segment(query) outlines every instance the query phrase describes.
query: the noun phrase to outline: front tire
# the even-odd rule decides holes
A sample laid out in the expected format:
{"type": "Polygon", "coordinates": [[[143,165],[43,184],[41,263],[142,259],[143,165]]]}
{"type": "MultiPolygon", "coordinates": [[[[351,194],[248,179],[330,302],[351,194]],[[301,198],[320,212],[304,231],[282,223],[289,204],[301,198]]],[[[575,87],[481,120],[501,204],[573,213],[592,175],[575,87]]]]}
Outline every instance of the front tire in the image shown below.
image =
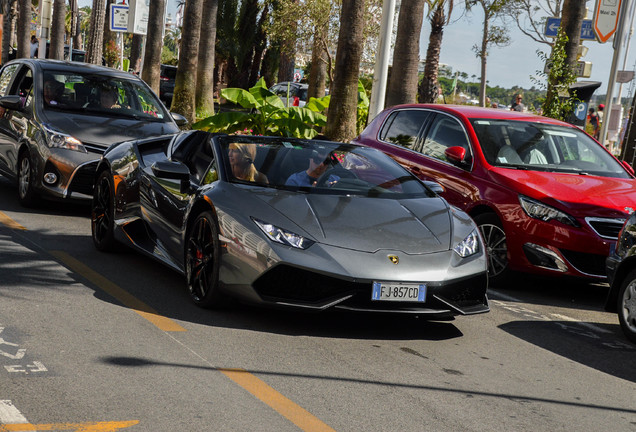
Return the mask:
{"type": "Polygon", "coordinates": [[[493,214],[486,213],[476,216],[474,219],[480,230],[487,249],[488,265],[488,274],[489,278],[492,283],[500,283],[505,281],[510,275],[510,270],[508,269],[507,240],[506,234],[498,217],[493,214]]]}
{"type": "Polygon", "coordinates": [[[28,151],[23,151],[20,155],[18,162],[18,198],[21,205],[25,207],[33,207],[36,205],[38,196],[34,189],[35,179],[35,173],[30,155],[28,151]]]}
{"type": "Polygon", "coordinates": [[[225,304],[225,297],[219,290],[219,272],[221,252],[217,224],[213,214],[209,211],[205,211],[197,216],[188,231],[185,249],[185,268],[187,287],[192,300],[197,305],[204,308],[215,308],[225,304]]]}
{"type": "Polygon", "coordinates": [[[112,179],[108,171],[103,171],[99,176],[95,186],[91,208],[91,227],[93,243],[98,250],[106,252],[115,250],[116,245],[116,241],[114,237],[114,191],[112,179]]]}
{"type": "Polygon", "coordinates": [[[632,342],[636,343],[636,270],[632,270],[624,280],[619,291],[617,308],[620,325],[626,337],[632,342]]]}

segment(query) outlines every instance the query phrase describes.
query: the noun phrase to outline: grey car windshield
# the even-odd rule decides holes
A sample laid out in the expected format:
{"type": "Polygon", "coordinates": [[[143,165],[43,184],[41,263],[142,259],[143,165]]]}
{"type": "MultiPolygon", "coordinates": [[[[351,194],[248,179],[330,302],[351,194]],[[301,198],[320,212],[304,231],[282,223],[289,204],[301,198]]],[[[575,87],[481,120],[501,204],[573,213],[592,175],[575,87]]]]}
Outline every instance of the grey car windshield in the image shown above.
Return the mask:
{"type": "Polygon", "coordinates": [[[254,141],[254,137],[243,138],[237,137],[224,138],[220,147],[228,181],[238,183],[250,183],[273,188],[296,191],[305,193],[359,195],[372,197],[402,199],[409,198],[432,197],[436,195],[414,176],[387,156],[377,150],[352,145],[322,141],[302,140],[270,140],[254,141]]]}
{"type": "Polygon", "coordinates": [[[70,72],[46,71],[43,77],[42,97],[43,109],[48,110],[79,112],[90,114],[123,117],[127,117],[152,121],[163,121],[168,115],[160,102],[144,84],[136,80],[91,73],[85,74],[70,72]]]}
{"type": "Polygon", "coordinates": [[[530,122],[490,119],[472,119],[471,121],[485,157],[490,165],[537,171],[567,172],[608,177],[631,178],[624,167],[595,141],[581,130],[571,127],[530,122]]]}

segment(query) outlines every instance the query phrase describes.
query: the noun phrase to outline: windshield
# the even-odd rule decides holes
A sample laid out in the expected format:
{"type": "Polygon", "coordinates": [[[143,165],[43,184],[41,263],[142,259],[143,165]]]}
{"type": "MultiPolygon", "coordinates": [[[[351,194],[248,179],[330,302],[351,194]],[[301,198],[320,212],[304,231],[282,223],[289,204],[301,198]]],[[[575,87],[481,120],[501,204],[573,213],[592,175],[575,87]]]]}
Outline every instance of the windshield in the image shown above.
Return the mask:
{"type": "Polygon", "coordinates": [[[307,193],[355,195],[395,199],[436,196],[415,177],[387,156],[377,150],[346,144],[323,141],[284,139],[272,139],[234,136],[221,139],[220,153],[230,182],[254,184],[274,188],[307,193]]]}
{"type": "Polygon", "coordinates": [[[136,80],[91,73],[84,73],[49,71],[44,73],[42,96],[43,109],[48,110],[80,112],[90,114],[132,118],[153,121],[164,121],[168,116],[160,102],[142,82],[136,80]]]}
{"type": "Polygon", "coordinates": [[[599,144],[581,130],[571,127],[520,121],[484,119],[471,119],[472,123],[485,157],[490,165],[530,170],[573,173],[609,177],[630,178],[629,174],[617,160],[599,144]]]}

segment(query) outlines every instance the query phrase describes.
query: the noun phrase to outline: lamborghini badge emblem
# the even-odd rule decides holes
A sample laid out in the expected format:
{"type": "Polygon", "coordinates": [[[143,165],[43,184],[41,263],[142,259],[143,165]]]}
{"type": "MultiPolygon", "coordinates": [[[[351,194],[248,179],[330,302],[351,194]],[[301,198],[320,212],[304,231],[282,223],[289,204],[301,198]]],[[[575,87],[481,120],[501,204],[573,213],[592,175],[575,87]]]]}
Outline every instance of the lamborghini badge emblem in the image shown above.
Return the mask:
{"type": "Polygon", "coordinates": [[[396,265],[399,263],[399,258],[397,256],[393,255],[389,255],[388,257],[391,262],[396,265]]]}

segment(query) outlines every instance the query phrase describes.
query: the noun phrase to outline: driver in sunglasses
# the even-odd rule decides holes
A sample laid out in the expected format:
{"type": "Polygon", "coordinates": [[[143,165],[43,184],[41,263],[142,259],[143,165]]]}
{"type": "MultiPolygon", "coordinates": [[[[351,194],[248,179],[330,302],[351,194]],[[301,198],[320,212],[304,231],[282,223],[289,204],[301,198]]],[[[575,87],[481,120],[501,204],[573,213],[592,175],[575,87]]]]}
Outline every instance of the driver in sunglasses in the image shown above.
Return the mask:
{"type": "MultiPolygon", "coordinates": [[[[285,183],[287,186],[310,187],[315,186],[318,179],[322,174],[324,174],[328,167],[331,159],[329,152],[325,152],[321,153],[317,150],[313,150],[309,160],[309,165],[307,169],[293,174],[289,177],[285,183]]],[[[336,182],[339,178],[338,177],[331,175],[327,184],[329,186],[336,182]]]]}

